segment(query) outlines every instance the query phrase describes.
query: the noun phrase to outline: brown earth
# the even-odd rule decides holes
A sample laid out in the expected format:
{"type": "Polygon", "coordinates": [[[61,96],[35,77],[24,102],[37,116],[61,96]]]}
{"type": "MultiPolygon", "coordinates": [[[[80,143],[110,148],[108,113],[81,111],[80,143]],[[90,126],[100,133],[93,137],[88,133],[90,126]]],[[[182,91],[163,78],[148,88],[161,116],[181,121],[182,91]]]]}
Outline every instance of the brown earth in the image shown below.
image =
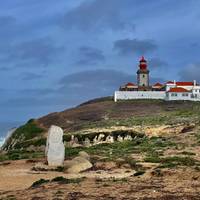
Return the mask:
{"type": "Polygon", "coordinates": [[[24,164],[24,161],[17,161],[19,162],[14,162],[9,166],[3,167],[5,168],[0,167],[1,174],[0,185],[0,199],[17,199],[22,200],[45,199],[49,199],[86,200],[95,200],[99,199],[105,200],[109,199],[118,200],[131,200],[129,199],[150,200],[194,200],[200,199],[200,173],[189,168],[182,168],[170,170],[165,169],[158,173],[151,170],[147,172],[142,176],[136,177],[127,173],[128,178],[122,178],[125,177],[124,171],[113,172],[98,174],[86,172],[78,176],[79,177],[88,177],[78,184],[47,183],[35,188],[30,187],[33,182],[40,179],[40,178],[51,179],[58,176],[62,176],[68,178],[78,178],[77,175],[70,175],[57,172],[49,172],[37,174],[32,174],[30,171],[30,164],[24,164]],[[116,176],[116,179],[112,178],[116,176]]]}
{"type": "MultiPolygon", "coordinates": [[[[143,153],[139,152],[135,152],[131,155],[138,160],[138,164],[143,165],[144,173],[134,177],[136,170],[132,169],[128,165],[120,167],[113,162],[109,162],[103,163],[103,161],[96,161],[96,169],[92,169],[88,171],[77,174],[69,174],[61,172],[45,171],[31,171],[32,167],[37,163],[44,162],[44,159],[37,159],[31,162],[30,160],[9,161],[5,161],[0,164],[0,199],[4,200],[8,199],[31,200],[41,199],[54,200],[59,200],[63,199],[70,200],[139,200],[196,200],[200,199],[200,170],[198,166],[194,164],[190,165],[186,163],[172,167],[158,168],[159,163],[145,162],[143,153]],[[51,182],[50,183],[46,183],[34,188],[30,187],[32,183],[42,178],[50,180],[58,176],[62,176],[69,179],[85,177],[80,183],[72,183],[68,184],[51,182]]],[[[171,157],[176,156],[183,157],[186,152],[187,156],[200,162],[200,144],[195,132],[189,132],[187,133],[183,133],[170,138],[172,140],[178,144],[176,146],[163,148],[163,157],[169,156],[171,157]]]]}
{"type": "Polygon", "coordinates": [[[113,120],[113,121],[127,119],[135,117],[146,117],[144,116],[150,117],[166,115],[166,116],[173,112],[180,111],[184,111],[193,110],[195,106],[199,106],[200,105],[190,102],[169,102],[158,100],[145,100],[123,101],[115,103],[113,102],[112,98],[106,97],[108,98],[102,98],[87,102],[77,107],[60,112],[52,113],[36,120],[41,127],[49,128],[53,124],[57,125],[61,127],[66,131],[75,131],[80,130],[84,128],[87,128],[89,124],[93,123],[97,126],[106,121],[113,120]]]}

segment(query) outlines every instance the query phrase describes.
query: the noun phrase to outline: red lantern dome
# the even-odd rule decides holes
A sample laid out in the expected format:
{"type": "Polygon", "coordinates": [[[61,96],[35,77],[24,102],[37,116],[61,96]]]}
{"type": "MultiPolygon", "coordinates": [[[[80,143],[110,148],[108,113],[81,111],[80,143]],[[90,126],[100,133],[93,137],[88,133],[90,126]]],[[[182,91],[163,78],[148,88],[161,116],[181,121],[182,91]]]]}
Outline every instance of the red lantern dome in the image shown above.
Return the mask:
{"type": "Polygon", "coordinates": [[[147,61],[145,59],[143,55],[141,59],[140,58],[140,62],[139,66],[140,70],[146,70],[147,68],[147,61]]]}

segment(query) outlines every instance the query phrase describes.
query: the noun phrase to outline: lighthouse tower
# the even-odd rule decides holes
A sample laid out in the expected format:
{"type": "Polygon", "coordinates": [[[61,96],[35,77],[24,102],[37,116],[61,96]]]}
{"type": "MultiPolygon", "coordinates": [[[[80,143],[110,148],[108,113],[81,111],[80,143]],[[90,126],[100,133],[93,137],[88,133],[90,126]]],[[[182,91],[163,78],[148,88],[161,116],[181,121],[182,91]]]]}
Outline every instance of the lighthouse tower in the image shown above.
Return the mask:
{"type": "Polygon", "coordinates": [[[137,72],[137,79],[138,85],[139,87],[148,88],[149,86],[149,71],[147,67],[147,62],[144,57],[143,55],[140,61],[139,68],[137,72]]]}

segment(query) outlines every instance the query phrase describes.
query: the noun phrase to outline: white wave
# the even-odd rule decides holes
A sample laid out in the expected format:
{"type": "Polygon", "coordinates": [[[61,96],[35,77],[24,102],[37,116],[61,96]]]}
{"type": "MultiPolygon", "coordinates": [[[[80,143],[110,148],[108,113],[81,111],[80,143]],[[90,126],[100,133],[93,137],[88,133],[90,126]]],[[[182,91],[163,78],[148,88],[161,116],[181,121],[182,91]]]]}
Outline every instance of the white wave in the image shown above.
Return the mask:
{"type": "Polygon", "coordinates": [[[17,128],[13,128],[11,129],[7,132],[7,133],[5,138],[1,137],[0,140],[0,149],[6,142],[6,141],[10,138],[17,128]]]}
{"type": "Polygon", "coordinates": [[[4,143],[5,141],[5,138],[1,137],[0,140],[0,146],[1,148],[4,143]]]}

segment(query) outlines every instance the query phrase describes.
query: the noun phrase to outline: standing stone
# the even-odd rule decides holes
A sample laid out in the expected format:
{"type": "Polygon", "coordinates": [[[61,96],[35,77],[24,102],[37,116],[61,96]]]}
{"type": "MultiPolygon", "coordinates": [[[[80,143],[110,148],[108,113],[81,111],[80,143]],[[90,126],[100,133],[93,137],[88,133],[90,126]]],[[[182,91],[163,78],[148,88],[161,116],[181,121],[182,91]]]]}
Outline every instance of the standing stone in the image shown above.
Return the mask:
{"type": "Polygon", "coordinates": [[[52,125],[49,130],[48,133],[47,141],[46,146],[46,154],[49,167],[50,166],[63,166],[65,155],[65,149],[63,141],[63,131],[60,127],[52,125]]]}

